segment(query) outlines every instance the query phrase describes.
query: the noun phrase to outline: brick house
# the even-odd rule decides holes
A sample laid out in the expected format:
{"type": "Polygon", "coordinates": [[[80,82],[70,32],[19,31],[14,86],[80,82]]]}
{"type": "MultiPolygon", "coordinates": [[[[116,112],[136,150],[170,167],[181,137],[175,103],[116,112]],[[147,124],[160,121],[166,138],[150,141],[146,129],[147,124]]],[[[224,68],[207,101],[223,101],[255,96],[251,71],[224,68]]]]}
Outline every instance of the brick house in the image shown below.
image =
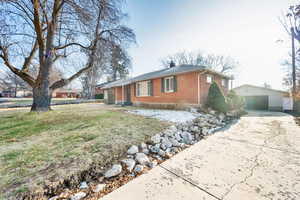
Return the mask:
{"type": "Polygon", "coordinates": [[[230,79],[229,77],[225,75],[206,68],[207,67],[192,65],[180,65],[144,74],[130,79],[114,81],[103,86],[104,92],[104,98],[107,103],[114,104],[130,104],[128,105],[159,107],[168,108],[205,105],[210,85],[214,80],[218,84],[224,93],[227,93],[230,79]]]}
{"type": "Polygon", "coordinates": [[[52,95],[53,98],[79,98],[81,95],[81,90],[75,89],[65,89],[61,88],[56,90],[55,90],[52,95]]]}

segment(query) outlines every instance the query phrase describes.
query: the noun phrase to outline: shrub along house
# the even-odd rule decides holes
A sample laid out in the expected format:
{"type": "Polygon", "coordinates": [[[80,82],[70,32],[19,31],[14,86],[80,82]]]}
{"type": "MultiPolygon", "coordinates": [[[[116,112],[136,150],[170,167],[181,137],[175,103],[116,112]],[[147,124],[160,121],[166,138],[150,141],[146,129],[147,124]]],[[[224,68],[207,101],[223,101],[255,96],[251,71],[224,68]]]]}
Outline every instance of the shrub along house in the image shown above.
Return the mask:
{"type": "Polygon", "coordinates": [[[130,79],[114,81],[103,86],[104,92],[104,98],[107,103],[112,104],[125,104],[140,106],[145,106],[165,108],[179,108],[183,107],[205,105],[210,85],[214,81],[218,84],[224,93],[227,93],[230,78],[223,74],[214,71],[202,66],[190,65],[180,65],[144,74],[130,79]]]}

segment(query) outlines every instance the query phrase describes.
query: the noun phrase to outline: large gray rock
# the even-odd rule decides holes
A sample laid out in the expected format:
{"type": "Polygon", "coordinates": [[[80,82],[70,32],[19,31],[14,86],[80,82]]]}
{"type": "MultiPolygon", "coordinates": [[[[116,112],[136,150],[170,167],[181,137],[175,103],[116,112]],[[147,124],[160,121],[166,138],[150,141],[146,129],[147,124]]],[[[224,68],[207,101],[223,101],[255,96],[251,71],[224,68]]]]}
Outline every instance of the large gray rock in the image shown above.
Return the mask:
{"type": "Polygon", "coordinates": [[[109,178],[119,175],[122,171],[122,166],[119,164],[114,164],[112,167],[112,168],[105,172],[104,176],[106,177],[104,178],[109,178]]]}
{"type": "Polygon", "coordinates": [[[142,153],[137,153],[135,158],[138,163],[142,165],[147,165],[150,161],[146,154],[142,153]]]}
{"type": "Polygon", "coordinates": [[[168,148],[172,147],[172,144],[167,137],[165,137],[161,139],[161,146],[160,144],[161,149],[166,150],[168,148]]]}
{"type": "Polygon", "coordinates": [[[193,137],[191,133],[187,132],[182,132],[181,135],[182,138],[184,143],[187,144],[191,144],[193,140],[193,137]]]}
{"type": "Polygon", "coordinates": [[[160,143],[161,138],[159,134],[157,134],[153,136],[152,135],[151,139],[150,139],[153,144],[157,144],[160,143]]]}
{"type": "Polygon", "coordinates": [[[159,145],[160,147],[159,143],[158,145],[155,145],[150,147],[150,151],[153,153],[158,153],[160,149],[159,145]]]}
{"type": "Polygon", "coordinates": [[[70,200],[80,200],[84,198],[85,196],[86,198],[86,193],[82,192],[79,192],[77,193],[72,196],[71,196],[70,200]]]}
{"type": "Polygon", "coordinates": [[[121,161],[122,163],[126,165],[126,169],[130,172],[133,170],[136,163],[136,161],[132,159],[125,159],[121,161]]]}
{"type": "MultiPolygon", "coordinates": [[[[169,140],[171,143],[173,147],[180,147],[180,143],[175,139],[174,138],[170,138],[169,140]]],[[[180,137],[180,139],[181,139],[181,138],[180,137]]]]}
{"type": "Polygon", "coordinates": [[[136,145],[133,145],[128,149],[127,154],[128,154],[132,155],[138,153],[139,150],[137,146],[136,145]]]}
{"type": "Polygon", "coordinates": [[[182,137],[181,139],[180,133],[182,132],[177,132],[174,134],[174,138],[178,141],[181,141],[182,137]]]}

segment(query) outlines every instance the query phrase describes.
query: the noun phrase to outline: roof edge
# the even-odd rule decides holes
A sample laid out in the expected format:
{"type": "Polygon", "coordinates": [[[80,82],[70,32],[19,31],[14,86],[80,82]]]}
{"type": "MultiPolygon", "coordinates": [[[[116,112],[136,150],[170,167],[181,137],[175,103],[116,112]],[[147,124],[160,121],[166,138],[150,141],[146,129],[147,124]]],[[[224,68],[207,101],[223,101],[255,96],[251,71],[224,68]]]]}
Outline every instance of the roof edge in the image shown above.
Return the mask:
{"type": "Polygon", "coordinates": [[[233,88],[233,90],[243,87],[246,87],[247,86],[256,88],[269,90],[283,93],[291,93],[288,91],[279,90],[277,89],[267,88],[260,86],[253,85],[249,84],[243,84],[243,85],[233,88]]]}

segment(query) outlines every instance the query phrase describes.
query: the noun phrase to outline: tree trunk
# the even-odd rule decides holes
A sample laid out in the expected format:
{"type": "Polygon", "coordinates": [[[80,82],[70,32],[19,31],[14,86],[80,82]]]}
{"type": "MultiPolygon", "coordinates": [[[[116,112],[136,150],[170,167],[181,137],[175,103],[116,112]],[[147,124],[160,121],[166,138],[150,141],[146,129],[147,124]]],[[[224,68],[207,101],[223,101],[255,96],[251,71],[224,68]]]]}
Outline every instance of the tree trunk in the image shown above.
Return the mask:
{"type": "Polygon", "coordinates": [[[42,112],[48,111],[51,110],[51,103],[52,93],[49,88],[49,84],[47,87],[47,84],[43,84],[40,86],[36,86],[38,87],[33,88],[33,101],[31,109],[31,111],[42,112]]]}

